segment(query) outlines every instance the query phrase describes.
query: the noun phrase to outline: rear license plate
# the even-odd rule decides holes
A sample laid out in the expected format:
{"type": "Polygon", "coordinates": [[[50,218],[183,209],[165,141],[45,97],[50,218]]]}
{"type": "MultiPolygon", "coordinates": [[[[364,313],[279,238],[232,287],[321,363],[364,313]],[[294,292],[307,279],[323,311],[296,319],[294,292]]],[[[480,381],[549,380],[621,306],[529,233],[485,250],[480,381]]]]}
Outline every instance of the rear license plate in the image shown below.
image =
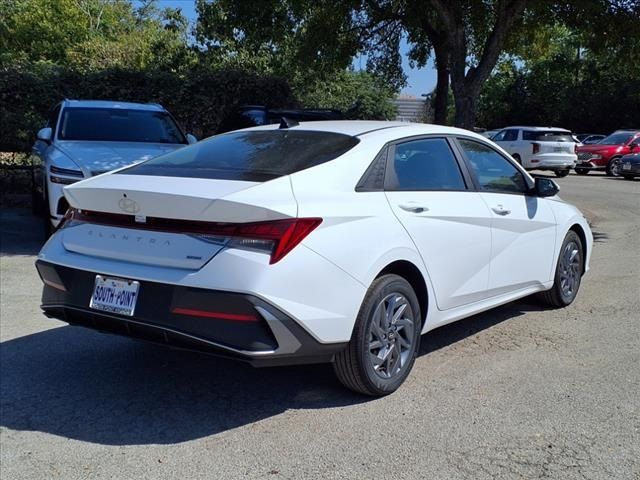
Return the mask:
{"type": "Polygon", "coordinates": [[[563,147],[553,147],[553,151],[556,152],[561,152],[565,150],[563,147]]]}
{"type": "Polygon", "coordinates": [[[629,163],[624,163],[622,169],[625,170],[631,170],[631,164],[629,163]]]}
{"type": "Polygon", "coordinates": [[[128,316],[133,316],[137,300],[140,283],[137,281],[112,278],[96,275],[94,288],[90,303],[90,308],[128,316]]]}

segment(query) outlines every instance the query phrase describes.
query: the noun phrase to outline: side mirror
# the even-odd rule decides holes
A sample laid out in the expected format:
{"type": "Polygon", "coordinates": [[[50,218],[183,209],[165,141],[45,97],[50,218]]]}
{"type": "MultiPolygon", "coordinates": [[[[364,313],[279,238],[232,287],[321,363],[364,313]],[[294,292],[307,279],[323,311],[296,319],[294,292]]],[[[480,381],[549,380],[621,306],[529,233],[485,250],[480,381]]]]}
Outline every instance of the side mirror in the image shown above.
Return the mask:
{"type": "Polygon", "coordinates": [[[188,144],[193,144],[197,143],[198,139],[193,135],[191,134],[187,134],[186,136],[188,144]]]}
{"type": "Polygon", "coordinates": [[[559,192],[560,188],[555,181],[549,178],[543,177],[535,177],[535,185],[534,187],[535,195],[539,197],[550,197],[555,195],[559,192]]]}
{"type": "Polygon", "coordinates": [[[50,142],[52,138],[52,129],[49,127],[45,127],[47,128],[43,128],[38,131],[37,136],[38,139],[46,142],[50,142]]]}

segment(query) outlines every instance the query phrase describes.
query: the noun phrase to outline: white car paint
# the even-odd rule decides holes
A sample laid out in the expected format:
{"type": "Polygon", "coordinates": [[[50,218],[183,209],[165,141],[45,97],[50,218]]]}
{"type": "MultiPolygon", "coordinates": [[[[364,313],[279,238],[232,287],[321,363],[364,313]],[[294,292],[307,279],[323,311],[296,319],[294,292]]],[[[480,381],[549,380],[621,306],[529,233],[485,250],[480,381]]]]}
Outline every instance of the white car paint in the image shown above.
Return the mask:
{"type": "Polygon", "coordinates": [[[43,213],[50,218],[52,226],[57,226],[65,213],[58,210],[63,194],[64,184],[51,181],[52,176],[60,178],[65,182],[71,183],[152,158],[184,146],[187,143],[165,143],[114,141],[92,141],[64,140],[60,138],[59,130],[56,126],[62,118],[65,108],[82,108],[121,109],[150,112],[167,112],[159,105],[122,102],[83,100],[64,100],[53,109],[46,126],[51,136],[49,140],[37,139],[32,149],[33,164],[38,166],[35,177],[37,182],[38,196],[47,196],[44,205],[48,211],[43,213]],[[78,173],[77,174],[57,173],[51,171],[52,167],[78,173]]]}
{"type": "MultiPolygon", "coordinates": [[[[589,227],[579,210],[555,197],[540,198],[532,195],[478,191],[471,186],[465,192],[419,191],[356,191],[356,186],[384,145],[420,135],[462,137],[487,145],[510,161],[508,153],[481,136],[468,131],[441,126],[387,122],[328,121],[303,123],[291,130],[345,133],[359,137],[359,143],[335,160],[263,182],[109,173],[65,187],[65,195],[72,208],[123,214],[123,198],[136,203],[131,215],[203,222],[249,222],[312,217],[322,218],[322,224],[278,262],[270,265],[268,253],[199,242],[190,235],[163,232],[152,244],[146,240],[147,234],[134,228],[82,225],[61,229],[45,244],[38,258],[51,264],[128,279],[254,295],[286,313],[323,345],[350,341],[356,317],[369,286],[386,267],[395,262],[408,262],[421,273],[427,288],[426,309],[422,332],[551,287],[560,246],[569,228],[578,227],[585,233],[586,271],[593,243],[589,227]],[[185,252],[201,259],[187,262],[185,252]]],[[[244,130],[263,131],[278,129],[271,125],[244,130]]],[[[521,167],[513,165],[530,183],[534,181],[521,167]]],[[[187,148],[198,149],[204,142],[187,148]]]]}

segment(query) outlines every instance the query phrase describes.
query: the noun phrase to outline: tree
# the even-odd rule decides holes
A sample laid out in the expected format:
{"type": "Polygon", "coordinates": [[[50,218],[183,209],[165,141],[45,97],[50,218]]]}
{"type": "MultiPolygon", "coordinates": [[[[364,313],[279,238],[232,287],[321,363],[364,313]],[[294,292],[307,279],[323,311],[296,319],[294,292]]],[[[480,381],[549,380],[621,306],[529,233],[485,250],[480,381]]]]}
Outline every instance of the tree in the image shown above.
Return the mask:
{"type": "Polygon", "coordinates": [[[150,66],[158,66],[172,69],[188,63],[191,52],[187,44],[187,19],[176,9],[159,9],[156,0],[144,0],[136,10],[129,0],[0,0],[3,15],[0,19],[0,63],[6,65],[41,62],[57,65],[72,66],[85,70],[95,70],[103,68],[146,68],[150,66]]]}
{"type": "Polygon", "coordinates": [[[518,22],[529,0],[460,0],[448,2],[441,0],[427,0],[421,3],[402,0],[338,0],[334,2],[320,2],[312,0],[268,0],[264,2],[237,2],[230,0],[198,0],[197,7],[199,13],[198,38],[211,46],[252,48],[256,51],[264,51],[282,60],[281,65],[303,65],[317,75],[345,66],[356,53],[367,53],[368,69],[386,80],[391,87],[398,88],[405,80],[401,70],[400,39],[405,35],[413,45],[410,55],[417,64],[424,64],[433,50],[438,74],[435,109],[437,122],[446,119],[447,95],[450,80],[456,107],[455,125],[470,128],[474,125],[477,101],[482,87],[494,68],[510,31],[518,22]]]}
{"type": "Polygon", "coordinates": [[[542,12],[547,18],[542,21],[534,16],[527,18],[520,35],[507,49],[511,53],[499,65],[481,96],[479,115],[483,125],[489,127],[498,127],[510,124],[554,124],[580,132],[591,131],[607,133],[618,128],[631,127],[640,124],[640,37],[626,34],[639,17],[628,1],[623,8],[594,8],[593,2],[586,1],[565,10],[555,10],[552,15],[542,12]],[[596,24],[598,35],[594,34],[596,24]]]}

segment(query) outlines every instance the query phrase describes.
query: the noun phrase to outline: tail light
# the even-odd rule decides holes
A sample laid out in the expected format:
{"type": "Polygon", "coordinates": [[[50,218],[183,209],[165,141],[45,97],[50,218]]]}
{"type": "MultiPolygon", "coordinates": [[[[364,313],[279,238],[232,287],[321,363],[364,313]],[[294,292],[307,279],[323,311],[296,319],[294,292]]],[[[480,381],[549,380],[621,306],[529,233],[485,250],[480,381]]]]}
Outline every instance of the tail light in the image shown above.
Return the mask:
{"type": "Polygon", "coordinates": [[[540,144],[538,143],[532,143],[532,153],[535,154],[539,153],[540,149],[540,144]]]}
{"type": "Polygon", "coordinates": [[[578,145],[574,143],[574,154],[577,154],[578,152],[578,145]]]}
{"type": "Polygon", "coordinates": [[[237,229],[233,234],[228,244],[229,247],[264,251],[270,253],[270,264],[276,263],[292,250],[322,222],[322,218],[298,218],[292,219],[244,224],[238,224],[237,229]]]}
{"type": "Polygon", "coordinates": [[[270,254],[270,264],[278,262],[293,249],[316,228],[322,223],[322,218],[295,218],[270,221],[246,223],[221,223],[147,217],[81,210],[70,208],[64,218],[61,227],[66,228],[79,223],[89,223],[144,230],[168,232],[191,235],[202,240],[225,244],[227,247],[260,251],[270,254]]]}

